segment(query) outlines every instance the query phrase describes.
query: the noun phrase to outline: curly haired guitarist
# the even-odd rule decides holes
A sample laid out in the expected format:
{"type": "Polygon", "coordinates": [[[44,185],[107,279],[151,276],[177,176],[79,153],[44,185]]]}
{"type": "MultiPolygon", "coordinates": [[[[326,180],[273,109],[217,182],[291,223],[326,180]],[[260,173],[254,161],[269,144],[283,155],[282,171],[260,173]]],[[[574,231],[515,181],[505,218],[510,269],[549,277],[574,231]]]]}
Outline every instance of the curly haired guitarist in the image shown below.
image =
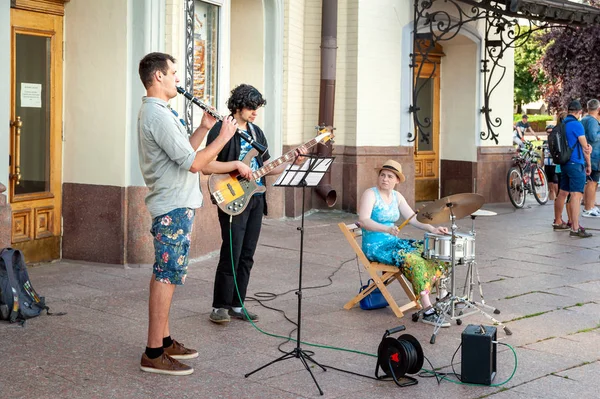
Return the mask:
{"type": "MultiPolygon", "coordinates": [[[[254,263],[253,258],[260,234],[263,214],[268,213],[264,192],[257,192],[252,196],[243,212],[235,216],[231,216],[220,209],[218,211],[222,242],[219,260],[215,276],[212,311],[208,319],[215,323],[228,323],[232,317],[244,320],[258,321],[258,315],[241,309],[245,298],[251,270],[254,263]],[[241,301],[235,289],[234,270],[237,284],[241,301]]],[[[253,158],[248,165],[242,161],[253,147],[237,134],[225,145],[216,158],[202,169],[203,174],[224,174],[236,171],[241,177],[251,180],[253,172],[259,169],[270,157],[268,151],[253,158]]],[[[251,85],[241,84],[232,90],[227,105],[240,130],[244,130],[258,142],[268,148],[267,140],[262,130],[253,123],[257,116],[259,108],[267,104],[261,93],[251,85]]],[[[207,146],[218,137],[221,123],[217,122],[208,134],[207,146]]],[[[269,174],[280,174],[288,164],[283,163],[272,170],[269,174]]],[[[265,185],[264,176],[256,182],[260,185],[265,185]]],[[[303,157],[298,157],[296,163],[301,163],[303,157]]],[[[304,149],[297,152],[304,153],[304,149]]]]}

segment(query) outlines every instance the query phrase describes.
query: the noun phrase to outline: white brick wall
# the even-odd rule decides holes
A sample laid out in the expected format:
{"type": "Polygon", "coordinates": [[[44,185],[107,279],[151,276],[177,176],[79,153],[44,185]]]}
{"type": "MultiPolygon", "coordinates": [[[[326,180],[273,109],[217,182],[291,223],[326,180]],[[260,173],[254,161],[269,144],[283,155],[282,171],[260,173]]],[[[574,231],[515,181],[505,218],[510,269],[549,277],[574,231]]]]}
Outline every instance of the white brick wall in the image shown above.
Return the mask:
{"type": "Polygon", "coordinates": [[[303,118],[304,112],[303,105],[303,95],[304,75],[303,71],[304,55],[304,11],[306,0],[289,0],[285,1],[284,18],[284,83],[283,96],[284,100],[283,115],[283,143],[293,145],[303,141],[303,118]]]}
{"type": "Polygon", "coordinates": [[[336,137],[335,142],[340,145],[355,146],[357,133],[357,115],[358,111],[357,100],[357,94],[358,16],[359,6],[357,1],[349,0],[340,0],[338,4],[338,35],[336,95],[334,123],[336,128],[336,137]]]}
{"type": "MultiPolygon", "coordinates": [[[[284,64],[284,144],[294,145],[308,140],[316,134],[314,127],[318,124],[321,56],[321,0],[286,0],[285,5],[284,64]]],[[[336,129],[336,144],[355,145],[356,129],[356,67],[357,21],[358,5],[356,1],[348,0],[340,0],[338,5],[337,58],[336,93],[335,99],[334,122],[336,129]]]]}

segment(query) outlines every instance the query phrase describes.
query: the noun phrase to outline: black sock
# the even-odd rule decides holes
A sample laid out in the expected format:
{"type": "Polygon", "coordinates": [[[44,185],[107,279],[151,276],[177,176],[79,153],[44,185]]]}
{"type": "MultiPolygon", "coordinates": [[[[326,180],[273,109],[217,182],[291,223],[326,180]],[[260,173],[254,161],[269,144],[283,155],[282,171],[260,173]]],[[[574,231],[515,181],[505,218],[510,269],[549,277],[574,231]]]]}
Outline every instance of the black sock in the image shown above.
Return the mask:
{"type": "Polygon", "coordinates": [[[171,346],[173,343],[173,341],[171,337],[172,336],[168,336],[163,338],[163,348],[167,348],[171,346]]]}
{"type": "Polygon", "coordinates": [[[162,355],[164,351],[162,347],[158,348],[152,348],[146,347],[145,353],[149,359],[155,359],[161,356],[162,355]]]}

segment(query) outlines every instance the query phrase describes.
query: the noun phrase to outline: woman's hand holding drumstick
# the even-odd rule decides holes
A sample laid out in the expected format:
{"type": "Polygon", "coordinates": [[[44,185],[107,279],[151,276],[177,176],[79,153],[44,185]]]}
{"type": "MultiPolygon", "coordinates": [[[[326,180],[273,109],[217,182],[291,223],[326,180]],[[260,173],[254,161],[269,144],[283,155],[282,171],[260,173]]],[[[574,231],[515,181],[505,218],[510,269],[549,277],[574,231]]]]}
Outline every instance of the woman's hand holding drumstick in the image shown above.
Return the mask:
{"type": "Polygon", "coordinates": [[[390,227],[389,232],[391,235],[398,236],[399,233],[401,229],[402,229],[418,214],[419,210],[418,210],[415,212],[399,226],[394,226],[390,227]]]}

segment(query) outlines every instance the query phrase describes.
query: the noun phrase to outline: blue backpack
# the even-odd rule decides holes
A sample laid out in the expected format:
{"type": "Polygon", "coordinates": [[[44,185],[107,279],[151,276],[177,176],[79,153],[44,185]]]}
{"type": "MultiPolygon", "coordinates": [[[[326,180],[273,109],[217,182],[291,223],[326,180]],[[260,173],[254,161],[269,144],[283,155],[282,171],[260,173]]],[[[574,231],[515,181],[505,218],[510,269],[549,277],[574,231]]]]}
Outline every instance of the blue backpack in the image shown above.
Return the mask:
{"type": "Polygon", "coordinates": [[[18,322],[23,325],[26,319],[32,318],[40,315],[44,309],[49,314],[49,309],[45,304],[45,299],[37,294],[30,282],[24,257],[21,251],[10,248],[5,248],[0,251],[0,319],[7,320],[12,323],[18,322]]]}

